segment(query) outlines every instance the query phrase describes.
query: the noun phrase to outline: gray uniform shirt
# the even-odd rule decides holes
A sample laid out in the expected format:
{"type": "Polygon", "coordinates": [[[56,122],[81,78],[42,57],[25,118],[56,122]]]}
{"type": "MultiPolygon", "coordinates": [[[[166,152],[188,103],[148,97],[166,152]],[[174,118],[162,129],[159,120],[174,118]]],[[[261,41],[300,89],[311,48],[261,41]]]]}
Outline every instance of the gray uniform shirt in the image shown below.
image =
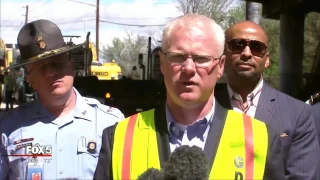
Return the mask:
{"type": "Polygon", "coordinates": [[[0,121],[0,131],[1,137],[0,142],[0,179],[26,179],[28,166],[32,162],[36,162],[43,165],[43,172],[42,179],[63,179],[67,178],[82,179],[92,179],[96,166],[101,145],[101,138],[103,129],[110,126],[123,119],[124,116],[118,109],[109,107],[92,98],[87,98],[83,97],[75,90],[77,98],[75,107],[65,118],[57,118],[51,114],[37,101],[21,106],[5,114],[0,121]],[[52,157],[42,157],[32,158],[32,156],[10,156],[11,154],[16,155],[26,154],[26,145],[31,143],[46,146],[52,146],[52,157]]]}

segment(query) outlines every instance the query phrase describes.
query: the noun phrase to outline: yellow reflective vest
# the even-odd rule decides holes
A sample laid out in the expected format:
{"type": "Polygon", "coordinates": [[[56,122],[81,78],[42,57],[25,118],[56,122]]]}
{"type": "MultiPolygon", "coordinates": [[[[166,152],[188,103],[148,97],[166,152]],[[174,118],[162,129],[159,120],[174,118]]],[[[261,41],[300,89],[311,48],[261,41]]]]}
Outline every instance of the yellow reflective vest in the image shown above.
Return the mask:
{"type": "MultiPolygon", "coordinates": [[[[209,179],[263,179],[267,155],[268,145],[268,134],[266,125],[262,122],[252,118],[244,114],[229,110],[227,114],[220,141],[210,174],[209,179]]],[[[116,127],[114,137],[112,163],[113,179],[135,179],[149,168],[155,168],[160,169],[160,164],[154,118],[154,109],[136,114],[120,122],[116,127]]]]}

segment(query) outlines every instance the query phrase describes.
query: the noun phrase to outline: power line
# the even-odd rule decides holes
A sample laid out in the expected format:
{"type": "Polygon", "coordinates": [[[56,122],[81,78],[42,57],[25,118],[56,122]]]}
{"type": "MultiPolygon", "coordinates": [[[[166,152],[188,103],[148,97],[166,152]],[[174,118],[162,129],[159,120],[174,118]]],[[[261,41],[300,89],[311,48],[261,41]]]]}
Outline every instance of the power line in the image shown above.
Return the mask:
{"type": "Polygon", "coordinates": [[[149,20],[160,19],[165,19],[178,18],[176,17],[170,17],[156,18],[150,18],[142,17],[144,18],[136,17],[102,17],[100,18],[109,19],[132,19],[136,20],[143,19],[149,20]]]}
{"type": "Polygon", "coordinates": [[[21,23],[22,25],[1,25],[0,27],[3,28],[11,28],[18,27],[22,27],[23,25],[23,23],[21,23]]]}
{"type": "Polygon", "coordinates": [[[31,5],[31,10],[32,12],[37,12],[32,14],[34,15],[30,17],[32,18],[28,18],[31,20],[38,19],[35,17],[42,16],[44,12],[47,14],[54,9],[49,6],[46,6],[48,7],[44,9],[43,7],[45,7],[51,0],[43,0],[39,1],[31,5]],[[32,9],[39,9],[35,11],[32,11],[32,9]],[[41,8],[36,7],[38,6],[41,6],[41,8]]]}
{"type": "Polygon", "coordinates": [[[97,5],[87,3],[79,1],[73,0],[67,0],[70,1],[82,4],[92,6],[97,7],[99,3],[97,3],[97,5]]]}
{"type": "MultiPolygon", "coordinates": [[[[80,22],[89,21],[96,20],[94,19],[83,19],[85,20],[81,20],[73,21],[66,22],[54,23],[58,25],[67,24],[72,24],[80,22]]],[[[0,27],[3,28],[1,27],[6,27],[10,28],[13,27],[11,28],[18,27],[22,27],[23,25],[21,21],[21,25],[1,25],[0,27]]]]}
{"type": "Polygon", "coordinates": [[[160,26],[164,26],[167,24],[156,24],[152,25],[140,24],[132,24],[120,23],[103,20],[100,20],[100,22],[102,22],[112,24],[127,26],[131,26],[144,27],[153,27],[160,26]]]}
{"type": "Polygon", "coordinates": [[[88,21],[96,20],[94,19],[81,19],[83,20],[72,21],[66,22],[56,23],[54,23],[58,25],[61,24],[59,25],[64,24],[68,24],[81,22],[88,21]]]}
{"type": "MultiPolygon", "coordinates": [[[[108,21],[104,20],[100,20],[100,22],[102,22],[112,24],[125,26],[129,26],[144,27],[153,27],[160,26],[164,26],[167,24],[133,24],[121,23],[108,21]]],[[[71,24],[80,22],[89,21],[95,20],[94,18],[92,19],[86,19],[74,21],[64,22],[55,23],[58,25],[67,24],[71,24]]],[[[13,28],[16,27],[21,27],[24,25],[1,25],[1,27],[13,28]]]]}

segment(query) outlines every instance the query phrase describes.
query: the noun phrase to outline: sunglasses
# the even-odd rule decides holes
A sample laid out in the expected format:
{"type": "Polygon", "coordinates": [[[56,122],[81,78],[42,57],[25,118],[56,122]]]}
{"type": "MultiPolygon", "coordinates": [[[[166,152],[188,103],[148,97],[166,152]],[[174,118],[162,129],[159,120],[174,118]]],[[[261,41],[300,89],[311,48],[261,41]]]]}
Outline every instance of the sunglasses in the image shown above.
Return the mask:
{"type": "Polygon", "coordinates": [[[241,39],[233,39],[227,43],[228,45],[228,49],[233,53],[237,54],[241,54],[247,45],[248,47],[249,45],[250,50],[252,54],[252,55],[262,57],[264,56],[267,50],[267,46],[262,42],[257,40],[241,39]]]}

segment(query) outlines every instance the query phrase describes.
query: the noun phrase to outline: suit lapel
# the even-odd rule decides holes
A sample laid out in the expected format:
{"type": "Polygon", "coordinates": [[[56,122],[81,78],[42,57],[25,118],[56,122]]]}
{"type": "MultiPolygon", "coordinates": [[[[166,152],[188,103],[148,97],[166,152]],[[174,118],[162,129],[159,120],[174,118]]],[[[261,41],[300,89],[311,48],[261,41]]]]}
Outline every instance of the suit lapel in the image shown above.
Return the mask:
{"type": "Polygon", "coordinates": [[[210,128],[207,139],[205,144],[204,151],[208,157],[209,162],[212,164],[210,164],[210,168],[211,170],[217,150],[220,142],[220,138],[222,134],[223,126],[224,126],[227,114],[227,110],[224,108],[216,101],[215,104],[215,109],[213,118],[211,122],[210,128]]]}
{"type": "Polygon", "coordinates": [[[165,108],[164,104],[163,106],[162,104],[161,107],[155,109],[154,115],[155,119],[155,123],[157,138],[157,140],[159,155],[161,169],[163,167],[164,163],[168,161],[170,154],[170,148],[168,132],[166,115],[165,108]]]}
{"type": "MultiPolygon", "coordinates": [[[[274,90],[264,81],[263,84],[264,82],[262,89],[261,94],[259,98],[258,104],[255,116],[255,118],[264,122],[267,124],[269,123],[275,110],[275,100],[276,94],[274,90]]],[[[228,92],[227,85],[226,83],[217,83],[215,90],[215,97],[216,99],[222,106],[223,107],[227,109],[232,109],[230,99],[228,92]]]]}
{"type": "Polygon", "coordinates": [[[269,123],[275,110],[276,104],[275,100],[276,96],[276,94],[274,90],[264,81],[263,84],[264,82],[262,89],[259,99],[256,111],[255,118],[264,122],[267,124],[269,123]]]}

